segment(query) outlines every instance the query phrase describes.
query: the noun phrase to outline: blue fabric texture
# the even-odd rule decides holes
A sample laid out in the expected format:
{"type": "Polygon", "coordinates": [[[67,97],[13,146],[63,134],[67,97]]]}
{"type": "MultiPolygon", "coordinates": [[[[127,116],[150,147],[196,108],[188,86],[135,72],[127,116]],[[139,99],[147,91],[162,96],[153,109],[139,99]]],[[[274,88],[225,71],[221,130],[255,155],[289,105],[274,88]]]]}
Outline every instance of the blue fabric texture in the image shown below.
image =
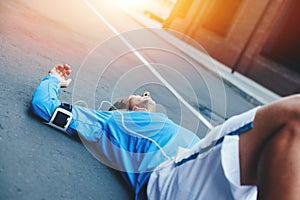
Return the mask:
{"type": "MultiPolygon", "coordinates": [[[[176,153],[177,147],[190,148],[196,144],[200,139],[192,132],[184,128],[179,126],[169,119],[165,114],[159,113],[124,111],[100,111],[73,105],[72,111],[73,117],[67,132],[72,135],[78,134],[86,148],[99,160],[110,167],[119,170],[126,181],[135,192],[137,200],[142,195],[138,194],[148,181],[152,171],[160,164],[168,158],[162,153],[162,149],[168,157],[173,157],[176,153]]],[[[47,75],[42,81],[34,93],[32,99],[32,104],[33,112],[44,120],[49,121],[55,110],[62,102],[58,100],[58,96],[60,89],[60,83],[58,79],[51,75],[47,75]]]]}

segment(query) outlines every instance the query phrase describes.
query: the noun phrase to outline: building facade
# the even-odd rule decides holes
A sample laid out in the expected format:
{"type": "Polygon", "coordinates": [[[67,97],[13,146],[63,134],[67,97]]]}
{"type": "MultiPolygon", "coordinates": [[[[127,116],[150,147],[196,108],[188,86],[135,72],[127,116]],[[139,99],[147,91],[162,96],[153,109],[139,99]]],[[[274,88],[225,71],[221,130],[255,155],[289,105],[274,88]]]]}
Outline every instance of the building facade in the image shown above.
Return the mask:
{"type": "Polygon", "coordinates": [[[228,66],[233,70],[241,73],[282,96],[300,92],[300,11],[300,0],[178,0],[168,19],[164,21],[163,27],[178,31],[190,37],[202,45],[211,56],[228,66]]]}

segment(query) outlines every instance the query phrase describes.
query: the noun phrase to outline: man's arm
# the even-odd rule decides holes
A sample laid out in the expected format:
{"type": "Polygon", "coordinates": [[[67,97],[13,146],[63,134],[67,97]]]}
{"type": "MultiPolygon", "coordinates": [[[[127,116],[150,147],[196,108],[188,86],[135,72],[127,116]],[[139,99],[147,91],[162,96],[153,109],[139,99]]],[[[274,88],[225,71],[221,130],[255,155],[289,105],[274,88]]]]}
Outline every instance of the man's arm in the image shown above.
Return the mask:
{"type": "Polygon", "coordinates": [[[32,106],[33,112],[44,120],[48,122],[50,119],[52,115],[55,110],[61,103],[58,99],[58,95],[61,87],[67,87],[71,83],[71,79],[67,79],[71,73],[71,67],[68,65],[58,65],[50,69],[48,76],[44,78],[40,84],[35,91],[32,97],[32,106]]]}
{"type": "MultiPolygon", "coordinates": [[[[47,122],[49,122],[56,109],[61,105],[61,101],[57,99],[61,87],[68,87],[72,80],[68,78],[71,73],[71,67],[67,65],[59,65],[52,68],[49,72],[48,76],[43,79],[40,84],[37,88],[32,97],[32,108],[34,113],[41,118],[47,122]]],[[[98,112],[92,109],[87,108],[78,106],[72,105],[72,111],[73,117],[68,128],[67,128],[66,132],[75,137],[80,131],[82,137],[89,141],[96,141],[100,138],[99,130],[102,130],[102,128],[107,122],[111,116],[110,112],[98,112]],[[91,123],[94,126],[90,126],[91,123]]]]}

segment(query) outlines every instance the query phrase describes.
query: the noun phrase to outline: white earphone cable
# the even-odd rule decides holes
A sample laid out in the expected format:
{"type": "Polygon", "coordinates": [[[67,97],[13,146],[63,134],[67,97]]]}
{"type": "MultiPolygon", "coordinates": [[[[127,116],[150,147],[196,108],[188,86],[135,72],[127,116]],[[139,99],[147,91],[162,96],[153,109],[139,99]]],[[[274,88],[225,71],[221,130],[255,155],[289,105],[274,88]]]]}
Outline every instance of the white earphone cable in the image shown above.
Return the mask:
{"type": "MultiPolygon", "coordinates": [[[[124,113],[123,114],[120,110],[116,109],[118,110],[114,110],[116,111],[121,115],[121,119],[123,128],[128,132],[139,137],[146,139],[150,141],[156,145],[159,149],[163,155],[167,160],[171,160],[171,157],[169,157],[161,146],[153,139],[149,137],[145,136],[141,134],[131,130],[127,128],[125,124],[124,113]]],[[[103,100],[100,104],[99,108],[97,109],[100,110],[100,109],[104,103],[108,103],[109,105],[114,106],[111,102],[103,100]]]]}

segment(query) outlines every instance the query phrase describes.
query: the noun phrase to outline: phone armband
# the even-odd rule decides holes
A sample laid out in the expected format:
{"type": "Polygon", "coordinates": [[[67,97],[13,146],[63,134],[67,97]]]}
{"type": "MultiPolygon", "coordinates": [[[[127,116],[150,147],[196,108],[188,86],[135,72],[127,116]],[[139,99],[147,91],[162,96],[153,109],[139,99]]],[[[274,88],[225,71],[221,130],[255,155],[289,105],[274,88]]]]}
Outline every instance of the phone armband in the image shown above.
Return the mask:
{"type": "Polygon", "coordinates": [[[58,107],[55,111],[50,120],[48,124],[49,125],[58,129],[66,132],[67,129],[73,117],[72,112],[70,112],[70,111],[60,107],[58,107]]]}

